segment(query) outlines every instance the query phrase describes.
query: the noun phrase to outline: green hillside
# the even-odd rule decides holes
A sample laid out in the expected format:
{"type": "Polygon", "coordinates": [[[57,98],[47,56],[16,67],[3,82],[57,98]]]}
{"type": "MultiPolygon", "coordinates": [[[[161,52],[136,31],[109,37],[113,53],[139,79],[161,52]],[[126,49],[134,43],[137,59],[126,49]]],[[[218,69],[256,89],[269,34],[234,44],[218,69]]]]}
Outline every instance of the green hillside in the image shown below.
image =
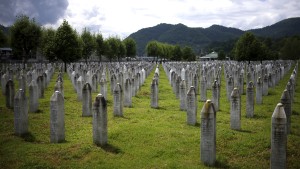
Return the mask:
{"type": "MultiPolygon", "coordinates": [[[[164,23],[157,25],[153,27],[145,28],[138,31],[128,36],[132,38],[137,42],[137,51],[138,55],[145,55],[145,47],[148,42],[152,40],[156,40],[161,42],[165,42],[171,44],[178,44],[182,46],[188,45],[192,47],[196,53],[207,46],[213,43],[220,42],[224,42],[236,39],[244,33],[245,31],[238,29],[229,27],[225,27],[220,25],[213,25],[207,28],[190,28],[185,25],[181,24],[172,25],[164,23]]],[[[255,35],[263,37],[278,38],[295,35],[300,35],[300,17],[296,18],[292,18],[286,19],[269,26],[263,28],[257,29],[252,29],[247,31],[253,32],[255,35]]]]}

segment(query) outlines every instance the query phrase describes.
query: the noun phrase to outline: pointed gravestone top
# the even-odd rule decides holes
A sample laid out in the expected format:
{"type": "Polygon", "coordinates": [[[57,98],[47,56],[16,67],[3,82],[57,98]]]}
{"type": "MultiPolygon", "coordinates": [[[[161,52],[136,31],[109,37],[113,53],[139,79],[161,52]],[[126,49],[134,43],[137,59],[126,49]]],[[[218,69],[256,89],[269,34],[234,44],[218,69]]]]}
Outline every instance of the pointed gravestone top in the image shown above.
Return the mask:
{"type": "Polygon", "coordinates": [[[240,95],[239,96],[239,92],[238,88],[235,87],[232,92],[231,95],[231,97],[239,97],[240,95]]]}
{"type": "Polygon", "coordinates": [[[201,119],[203,115],[207,117],[213,115],[214,115],[215,111],[214,105],[211,100],[207,100],[204,105],[201,111],[201,119]]]}
{"type": "Polygon", "coordinates": [[[282,103],[278,103],[272,115],[272,120],[273,118],[280,119],[286,119],[286,115],[284,109],[284,107],[282,103]]]}
{"type": "Polygon", "coordinates": [[[87,82],[86,82],[83,87],[83,90],[91,90],[91,85],[87,82]]]}
{"type": "Polygon", "coordinates": [[[254,86],[253,82],[251,81],[250,81],[247,86],[247,88],[253,88],[254,86]]]}
{"type": "Polygon", "coordinates": [[[281,96],[281,100],[290,100],[290,95],[287,89],[285,89],[281,96]]]}

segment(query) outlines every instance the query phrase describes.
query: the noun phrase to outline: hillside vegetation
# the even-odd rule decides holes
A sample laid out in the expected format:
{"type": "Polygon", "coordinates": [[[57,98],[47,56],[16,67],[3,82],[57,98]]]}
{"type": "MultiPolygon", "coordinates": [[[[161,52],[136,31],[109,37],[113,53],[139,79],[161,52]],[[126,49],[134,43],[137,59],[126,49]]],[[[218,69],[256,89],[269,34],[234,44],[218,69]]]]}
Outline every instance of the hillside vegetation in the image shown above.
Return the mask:
{"type": "MultiPolygon", "coordinates": [[[[171,44],[178,44],[182,46],[188,45],[192,47],[196,53],[200,53],[200,49],[204,48],[212,43],[221,42],[225,42],[238,39],[245,31],[236,28],[232,28],[219,25],[213,25],[207,28],[191,28],[186,26],[182,24],[171,25],[171,24],[162,23],[153,27],[145,28],[133,33],[128,36],[135,40],[137,44],[137,51],[138,55],[145,55],[145,46],[149,41],[154,40],[171,44]]],[[[300,17],[296,18],[292,18],[286,19],[269,26],[263,28],[247,30],[253,33],[257,36],[268,38],[279,38],[296,35],[300,35],[300,17]]]]}

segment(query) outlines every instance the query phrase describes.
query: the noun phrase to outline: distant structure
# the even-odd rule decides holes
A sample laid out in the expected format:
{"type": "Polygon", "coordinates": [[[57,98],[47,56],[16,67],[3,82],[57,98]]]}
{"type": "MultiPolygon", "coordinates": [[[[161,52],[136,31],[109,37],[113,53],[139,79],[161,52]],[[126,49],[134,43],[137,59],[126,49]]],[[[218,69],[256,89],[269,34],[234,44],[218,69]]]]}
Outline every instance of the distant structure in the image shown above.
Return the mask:
{"type": "Polygon", "coordinates": [[[218,53],[214,51],[206,55],[199,58],[200,61],[204,61],[217,60],[218,58],[218,53]]]}
{"type": "Polygon", "coordinates": [[[7,60],[11,58],[12,54],[12,49],[10,48],[0,48],[0,60],[7,60]]]}

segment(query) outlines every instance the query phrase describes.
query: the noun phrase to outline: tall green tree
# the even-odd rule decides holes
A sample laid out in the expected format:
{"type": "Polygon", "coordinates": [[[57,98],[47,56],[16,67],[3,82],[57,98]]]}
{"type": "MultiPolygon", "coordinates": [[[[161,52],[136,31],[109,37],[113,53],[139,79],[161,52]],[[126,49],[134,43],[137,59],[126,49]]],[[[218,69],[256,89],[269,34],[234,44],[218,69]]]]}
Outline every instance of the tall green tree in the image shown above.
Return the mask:
{"type": "Polygon", "coordinates": [[[7,44],[7,37],[1,29],[0,31],[0,47],[5,47],[7,44]]]}
{"type": "Polygon", "coordinates": [[[165,44],[164,54],[165,52],[164,57],[165,55],[164,59],[169,59],[167,60],[171,59],[173,51],[174,46],[169,44],[165,44]]]}
{"type": "Polygon", "coordinates": [[[96,52],[99,59],[99,63],[100,62],[102,61],[102,57],[105,53],[105,47],[104,40],[102,36],[102,34],[98,34],[95,36],[96,48],[96,52]]]}
{"type": "Polygon", "coordinates": [[[160,53],[159,55],[162,61],[162,59],[166,60],[164,59],[170,59],[172,54],[173,47],[174,46],[167,43],[159,43],[160,49],[160,53]]]}
{"type": "Polygon", "coordinates": [[[110,61],[110,62],[115,59],[118,59],[119,49],[120,49],[119,44],[120,46],[118,39],[119,38],[113,37],[109,37],[109,38],[105,40],[106,50],[105,49],[106,53],[105,51],[107,57],[110,61]]]}
{"type": "Polygon", "coordinates": [[[151,41],[147,43],[146,47],[147,55],[150,56],[156,57],[156,63],[158,60],[158,58],[161,53],[161,47],[159,42],[157,41],[151,41]]]}
{"type": "Polygon", "coordinates": [[[86,29],[88,28],[84,28],[84,29],[81,35],[82,45],[82,56],[85,60],[87,64],[87,61],[90,57],[94,51],[96,46],[94,39],[92,35],[89,30],[86,29]]]}
{"type": "Polygon", "coordinates": [[[283,59],[297,60],[300,59],[300,38],[299,36],[295,36],[293,37],[287,38],[284,43],[284,44],[280,50],[280,58],[283,59]]]}
{"type": "Polygon", "coordinates": [[[127,59],[130,58],[134,58],[136,55],[136,43],[134,39],[132,38],[125,38],[127,39],[123,40],[124,45],[125,43],[126,51],[126,55],[127,59]]]}
{"type": "Polygon", "coordinates": [[[195,61],[196,59],[196,55],[194,53],[192,48],[188,46],[185,46],[182,51],[182,54],[183,60],[188,61],[195,61]]]}
{"type": "Polygon", "coordinates": [[[124,43],[119,39],[117,39],[118,45],[119,47],[117,56],[118,62],[119,62],[122,57],[123,59],[126,54],[126,47],[124,43]]]}
{"type": "Polygon", "coordinates": [[[179,45],[175,45],[173,49],[171,60],[180,61],[182,56],[182,50],[180,46],[179,45]]]}
{"type": "Polygon", "coordinates": [[[266,57],[266,48],[262,46],[262,43],[257,39],[253,33],[247,32],[243,34],[236,43],[235,45],[234,52],[235,59],[239,61],[246,61],[250,62],[251,61],[264,60],[266,57]]]}
{"type": "Polygon", "coordinates": [[[34,55],[39,44],[41,35],[41,27],[35,22],[34,18],[32,19],[31,19],[27,16],[23,15],[19,15],[16,19],[10,30],[11,30],[11,44],[13,51],[14,56],[18,58],[22,58],[25,68],[25,64],[31,55],[34,55]]]}
{"type": "Polygon", "coordinates": [[[66,20],[64,20],[57,30],[55,37],[55,54],[57,57],[59,59],[63,61],[65,65],[65,70],[66,72],[67,64],[68,63],[73,62],[78,60],[81,58],[81,54],[82,50],[80,44],[80,39],[75,30],[73,30],[66,20]]]}
{"type": "Polygon", "coordinates": [[[218,53],[218,60],[225,60],[226,58],[226,56],[224,50],[220,50],[218,53]]]}
{"type": "Polygon", "coordinates": [[[50,61],[54,61],[56,60],[55,49],[55,38],[56,30],[52,29],[53,28],[49,28],[47,29],[43,29],[42,31],[42,35],[40,47],[43,55],[50,61]]]}

